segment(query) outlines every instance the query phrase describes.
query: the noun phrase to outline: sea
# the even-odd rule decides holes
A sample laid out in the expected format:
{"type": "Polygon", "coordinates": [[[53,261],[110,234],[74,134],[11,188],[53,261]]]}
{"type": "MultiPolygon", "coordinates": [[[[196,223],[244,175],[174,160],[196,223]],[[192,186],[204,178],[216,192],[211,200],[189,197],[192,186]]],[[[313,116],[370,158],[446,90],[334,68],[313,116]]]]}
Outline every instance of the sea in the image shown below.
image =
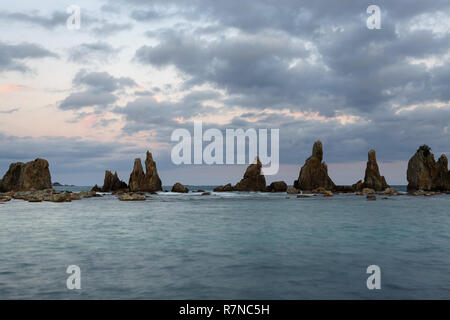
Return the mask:
{"type": "MultiPolygon", "coordinates": [[[[365,197],[352,194],[340,194],[327,199],[321,195],[301,198],[283,193],[255,193],[251,192],[213,193],[203,197],[199,191],[183,194],[160,192],[141,202],[120,202],[115,195],[103,194],[103,198],[93,198],[67,203],[30,203],[16,199],[0,205],[0,299],[290,299],[450,299],[450,195],[444,194],[430,197],[402,195],[394,197],[377,196],[377,201],[367,201],[365,197]],[[77,266],[79,273],[75,273],[80,289],[73,288],[73,275],[69,266],[77,266]],[[369,266],[376,266],[379,272],[373,273],[369,266]],[[379,287],[367,285],[374,282],[375,277],[379,287]]],[[[91,187],[58,187],[59,190],[82,191],[91,187]]],[[[212,192],[213,186],[190,186],[190,190],[199,189],[212,192]]],[[[397,190],[405,190],[404,186],[397,186],[397,190]]]]}

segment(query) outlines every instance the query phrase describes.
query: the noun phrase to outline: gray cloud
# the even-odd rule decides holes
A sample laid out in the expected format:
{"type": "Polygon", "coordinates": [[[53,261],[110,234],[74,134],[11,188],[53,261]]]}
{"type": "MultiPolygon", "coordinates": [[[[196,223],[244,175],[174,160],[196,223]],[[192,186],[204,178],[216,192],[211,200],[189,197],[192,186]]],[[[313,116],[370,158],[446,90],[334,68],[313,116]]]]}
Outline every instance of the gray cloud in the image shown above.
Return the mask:
{"type": "Polygon", "coordinates": [[[13,71],[26,72],[30,70],[28,66],[24,62],[24,60],[29,59],[36,59],[49,57],[53,58],[57,58],[58,56],[50,51],[36,44],[28,43],[12,44],[8,44],[0,41],[0,71],[13,71]]]}
{"type": "Polygon", "coordinates": [[[85,107],[94,107],[101,110],[106,108],[114,103],[118,100],[118,94],[123,90],[127,88],[137,86],[133,79],[125,77],[115,77],[106,72],[90,72],[83,69],[77,73],[73,80],[73,85],[83,90],[72,93],[59,104],[59,108],[63,110],[78,110],[85,107]]]}
{"type": "Polygon", "coordinates": [[[11,114],[16,112],[20,110],[20,108],[11,108],[13,109],[4,110],[0,110],[0,114],[11,114]]]}
{"type": "Polygon", "coordinates": [[[120,49],[115,48],[105,42],[100,41],[92,43],[84,43],[76,46],[70,49],[69,57],[69,61],[85,64],[99,62],[104,63],[109,61],[117,55],[120,49]]]}

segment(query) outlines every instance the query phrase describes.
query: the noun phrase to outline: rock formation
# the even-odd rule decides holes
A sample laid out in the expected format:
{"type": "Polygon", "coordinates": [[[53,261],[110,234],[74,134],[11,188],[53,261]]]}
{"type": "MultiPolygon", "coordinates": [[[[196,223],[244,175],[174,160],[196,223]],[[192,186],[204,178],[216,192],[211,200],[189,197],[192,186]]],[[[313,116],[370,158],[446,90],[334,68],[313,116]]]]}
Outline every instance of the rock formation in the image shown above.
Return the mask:
{"type": "Polygon", "coordinates": [[[121,190],[126,189],[128,188],[127,184],[119,179],[116,171],[113,175],[109,170],[106,170],[105,174],[103,187],[101,188],[101,192],[108,192],[121,190]]]}
{"type": "Polygon", "coordinates": [[[436,163],[433,154],[428,146],[422,145],[417,151],[413,157],[409,160],[408,164],[407,175],[408,185],[407,190],[410,191],[420,190],[427,191],[446,191],[450,190],[450,173],[448,170],[448,158],[443,154],[436,163]]]}
{"type": "Polygon", "coordinates": [[[230,182],[229,184],[228,184],[224,186],[219,186],[213,189],[215,190],[212,191],[217,192],[229,192],[233,191],[233,188],[230,182]]]}
{"type": "Polygon", "coordinates": [[[332,191],[335,189],[335,185],[331,179],[328,175],[328,171],[327,166],[325,162],[322,163],[323,153],[321,140],[314,143],[312,154],[306,161],[304,165],[301,169],[298,180],[294,180],[294,188],[302,190],[313,190],[317,188],[322,187],[328,190],[332,191]]]}
{"type": "Polygon", "coordinates": [[[52,188],[50,171],[49,170],[49,165],[47,161],[43,159],[37,159],[35,160],[24,164],[20,162],[11,164],[8,170],[1,181],[0,190],[7,191],[16,191],[39,190],[49,189],[52,188]]]}
{"type": "Polygon", "coordinates": [[[234,188],[235,191],[255,191],[266,192],[266,181],[264,176],[261,172],[262,168],[262,164],[257,156],[254,163],[247,168],[243,178],[234,188]]]}
{"type": "Polygon", "coordinates": [[[171,191],[173,192],[180,193],[188,193],[189,191],[189,189],[184,186],[180,183],[176,182],[178,183],[173,184],[175,185],[173,186],[171,191]]]}
{"type": "Polygon", "coordinates": [[[157,172],[156,164],[153,160],[152,155],[149,151],[147,151],[145,164],[146,172],[144,173],[140,158],[135,159],[134,166],[133,170],[130,176],[129,183],[129,187],[130,191],[135,192],[140,191],[147,192],[151,192],[162,191],[162,184],[157,172]]]}
{"type": "Polygon", "coordinates": [[[376,153],[373,149],[368,152],[368,159],[365,173],[364,182],[360,181],[353,185],[353,189],[356,191],[360,191],[365,188],[369,188],[378,191],[383,191],[389,187],[384,177],[380,175],[379,169],[376,158],[376,153]]]}
{"type": "Polygon", "coordinates": [[[268,191],[271,192],[286,192],[288,187],[287,186],[286,182],[282,181],[275,181],[277,182],[272,182],[268,188],[268,191]]]}

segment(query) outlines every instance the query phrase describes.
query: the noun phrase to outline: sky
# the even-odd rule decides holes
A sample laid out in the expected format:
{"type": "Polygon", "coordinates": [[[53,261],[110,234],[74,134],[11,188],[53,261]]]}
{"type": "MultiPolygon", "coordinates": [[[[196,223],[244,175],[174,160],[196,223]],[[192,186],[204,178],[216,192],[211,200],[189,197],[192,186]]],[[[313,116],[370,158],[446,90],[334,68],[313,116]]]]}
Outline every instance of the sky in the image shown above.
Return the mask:
{"type": "Polygon", "coordinates": [[[53,181],[69,184],[84,185],[102,184],[105,170],[117,171],[121,180],[128,181],[135,157],[145,158],[146,149],[152,152],[164,186],[179,182],[192,185],[213,185],[238,182],[246,168],[241,165],[174,165],[169,154],[175,143],[170,138],[174,129],[185,128],[193,132],[193,121],[203,121],[204,128],[231,129],[280,129],[280,169],[277,175],[267,177],[268,182],[284,180],[291,184],[298,176],[300,167],[311,153],[313,142],[321,139],[330,177],[338,184],[351,184],[363,178],[368,151],[375,148],[381,172],[391,185],[406,184],[407,162],[421,144],[429,144],[435,155],[450,154],[449,133],[450,103],[450,2],[446,0],[350,0],[342,1],[278,0],[242,0],[236,1],[186,0],[20,1],[3,0],[0,6],[0,177],[6,172],[10,163],[20,161],[25,162],[40,157],[49,161],[53,181]],[[366,22],[370,15],[366,12],[368,5],[378,5],[381,10],[381,29],[368,29],[366,22]],[[72,5],[79,6],[81,14],[81,24],[78,30],[67,29],[66,22],[70,15],[66,9],[72,5]]]}

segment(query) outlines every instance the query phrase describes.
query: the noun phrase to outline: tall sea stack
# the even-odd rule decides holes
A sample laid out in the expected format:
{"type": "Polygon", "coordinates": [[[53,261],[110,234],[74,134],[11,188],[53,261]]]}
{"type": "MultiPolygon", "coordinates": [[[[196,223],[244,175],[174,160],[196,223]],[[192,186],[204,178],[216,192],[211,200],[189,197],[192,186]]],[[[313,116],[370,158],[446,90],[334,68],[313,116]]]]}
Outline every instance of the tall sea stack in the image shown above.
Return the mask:
{"type": "Polygon", "coordinates": [[[3,177],[1,181],[0,190],[7,191],[20,191],[41,190],[53,188],[52,187],[48,161],[43,159],[39,159],[26,163],[19,162],[10,164],[9,169],[3,177]]]}
{"type": "Polygon", "coordinates": [[[128,187],[127,184],[119,179],[116,171],[113,175],[111,171],[107,170],[106,169],[103,187],[101,189],[102,192],[108,192],[126,189],[128,187]]]}
{"type": "Polygon", "coordinates": [[[140,158],[135,159],[133,170],[130,176],[129,183],[129,187],[130,191],[135,192],[139,191],[148,192],[154,192],[162,190],[162,183],[158,175],[157,171],[156,164],[153,160],[152,155],[149,151],[147,151],[145,164],[146,170],[145,174],[142,166],[140,158]]]}
{"type": "Polygon", "coordinates": [[[335,184],[328,175],[328,171],[327,166],[325,162],[322,163],[323,156],[323,152],[322,145],[321,141],[316,141],[313,146],[312,155],[306,161],[304,165],[301,169],[298,180],[294,180],[294,187],[297,189],[310,191],[320,187],[324,188],[331,191],[335,189],[335,184]]]}
{"type": "Polygon", "coordinates": [[[407,190],[410,191],[420,190],[427,191],[450,191],[450,173],[448,170],[448,160],[445,154],[442,155],[436,163],[433,153],[431,153],[431,148],[426,145],[422,145],[408,162],[407,176],[408,184],[407,190]]]}
{"type": "Polygon", "coordinates": [[[390,187],[386,182],[385,177],[380,175],[379,169],[376,158],[376,151],[372,149],[368,154],[368,159],[365,173],[364,182],[358,181],[353,187],[356,191],[360,191],[364,188],[368,188],[372,189],[376,191],[383,191],[390,187]]]}
{"type": "Polygon", "coordinates": [[[236,185],[233,189],[235,191],[255,191],[266,192],[266,181],[264,176],[261,171],[262,171],[262,164],[257,156],[254,163],[248,166],[244,175],[243,179],[238,183],[236,185]]]}

